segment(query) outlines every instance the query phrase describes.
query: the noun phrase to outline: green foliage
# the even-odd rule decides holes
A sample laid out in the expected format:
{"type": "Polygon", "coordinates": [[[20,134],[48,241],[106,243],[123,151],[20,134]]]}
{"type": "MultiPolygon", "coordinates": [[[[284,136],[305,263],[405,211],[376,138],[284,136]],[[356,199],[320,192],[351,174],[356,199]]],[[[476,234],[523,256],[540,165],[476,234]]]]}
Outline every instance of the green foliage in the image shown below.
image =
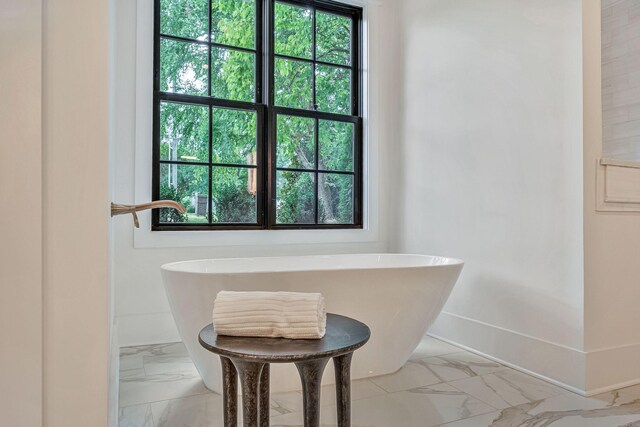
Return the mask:
{"type": "Polygon", "coordinates": [[[208,31],[208,16],[207,12],[208,4],[208,0],[161,0],[161,20],[160,32],[164,34],[196,39],[205,39],[208,31]]]}
{"type": "Polygon", "coordinates": [[[255,97],[255,54],[228,49],[212,47],[212,96],[219,98],[246,101],[254,101],[255,97]]]}
{"type": "Polygon", "coordinates": [[[276,58],[274,64],[274,83],[275,105],[286,107],[304,109],[313,109],[312,65],[304,62],[280,58],[276,58]]]}
{"type": "Polygon", "coordinates": [[[276,53],[296,57],[308,59],[312,59],[312,54],[313,46],[312,42],[313,22],[313,14],[310,9],[277,2],[274,8],[274,49],[276,53]]]}
{"type": "Polygon", "coordinates": [[[319,176],[319,192],[324,196],[319,198],[319,222],[330,224],[347,224],[353,222],[353,179],[351,175],[335,174],[321,174],[319,176]]]}
{"type": "MultiPolygon", "coordinates": [[[[255,223],[257,219],[256,172],[246,166],[257,165],[257,115],[252,111],[162,102],[160,120],[160,154],[162,160],[185,162],[177,166],[161,165],[161,197],[179,201],[187,206],[187,214],[181,215],[172,210],[161,210],[161,222],[207,222],[207,214],[197,210],[195,194],[211,199],[213,223],[255,223]],[[212,162],[238,166],[228,167],[187,164],[197,162],[208,163],[212,162]],[[213,190],[209,196],[209,179],[213,190]]],[[[160,87],[162,91],[214,97],[233,100],[255,101],[255,53],[220,47],[209,47],[202,43],[177,41],[163,38],[161,42],[160,87]]],[[[287,115],[277,117],[277,167],[353,172],[353,124],[336,121],[318,120],[287,115]]],[[[211,0],[211,34],[208,34],[208,0],[161,0],[161,33],[248,49],[255,49],[255,0],[211,0]]],[[[347,174],[278,171],[276,179],[276,221],[282,224],[315,222],[316,196],[320,223],[353,223],[353,177],[347,174]]],[[[351,73],[348,69],[326,65],[314,66],[306,62],[276,57],[274,65],[274,92],[276,105],[302,109],[313,109],[347,115],[351,113],[351,73]],[[314,74],[317,106],[313,106],[314,74]]],[[[298,58],[313,59],[313,13],[311,9],[275,2],[275,53],[298,58]]],[[[351,22],[348,18],[316,11],[316,58],[321,61],[344,66],[351,65],[351,22]]]]}
{"type": "Polygon", "coordinates": [[[315,169],[315,120],[310,118],[283,115],[277,117],[277,167],[292,168],[315,169]]]}
{"type": "MultiPolygon", "coordinates": [[[[173,200],[180,201],[188,199],[188,195],[184,192],[184,189],[179,189],[163,181],[160,186],[160,199],[167,200],[173,200]]],[[[163,209],[165,208],[159,210],[161,222],[171,222],[178,223],[187,221],[187,214],[182,214],[178,211],[174,209],[163,209]]]]}
{"type": "Polygon", "coordinates": [[[161,56],[161,73],[160,78],[162,91],[180,93],[203,96],[207,95],[207,79],[208,56],[206,46],[167,39],[162,39],[160,44],[161,56]]]}
{"type": "Polygon", "coordinates": [[[315,198],[314,193],[314,178],[312,173],[303,172],[277,171],[276,208],[276,222],[279,224],[311,224],[315,222],[314,203],[315,198]]]}
{"type": "Polygon", "coordinates": [[[353,171],[353,153],[354,127],[353,123],[323,120],[319,120],[319,163],[320,169],[334,171],[353,171]]]}
{"type": "Polygon", "coordinates": [[[206,222],[206,210],[202,212],[196,212],[196,206],[194,200],[196,194],[206,196],[208,193],[208,167],[204,166],[174,165],[162,164],[160,170],[160,195],[161,199],[168,199],[177,201],[185,206],[187,211],[183,217],[170,217],[175,219],[168,222],[206,222]]]}
{"type": "Polygon", "coordinates": [[[257,114],[253,111],[234,110],[219,108],[213,108],[213,141],[212,145],[213,155],[213,162],[219,163],[236,164],[256,164],[253,156],[256,152],[257,148],[257,143],[256,139],[257,131],[257,114]]]}
{"type": "Polygon", "coordinates": [[[350,20],[344,17],[322,12],[317,12],[316,18],[317,24],[317,32],[316,36],[317,40],[317,59],[326,62],[345,65],[351,65],[351,24],[350,20]]]}
{"type": "Polygon", "coordinates": [[[161,104],[161,130],[160,151],[162,160],[195,161],[208,162],[209,116],[209,107],[202,106],[165,102],[161,104]],[[171,149],[174,144],[176,149],[171,149]]]}
{"type": "Polygon", "coordinates": [[[255,9],[253,0],[212,0],[212,41],[217,43],[251,49],[255,48],[255,9]]]}
{"type": "Polygon", "coordinates": [[[317,104],[318,110],[334,113],[343,114],[350,114],[350,101],[351,71],[346,69],[323,65],[318,65],[316,69],[317,99],[317,104]]]}
{"type": "Polygon", "coordinates": [[[223,167],[214,167],[213,172],[213,222],[226,223],[256,223],[257,201],[256,195],[249,192],[249,180],[250,170],[246,169],[223,167]]]}

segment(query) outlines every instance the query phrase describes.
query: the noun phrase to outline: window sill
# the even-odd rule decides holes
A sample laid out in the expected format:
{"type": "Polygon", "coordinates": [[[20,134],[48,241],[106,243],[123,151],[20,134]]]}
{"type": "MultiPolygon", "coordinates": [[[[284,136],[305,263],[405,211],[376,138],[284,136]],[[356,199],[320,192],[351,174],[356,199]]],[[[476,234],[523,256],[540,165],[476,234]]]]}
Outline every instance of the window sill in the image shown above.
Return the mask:
{"type": "Polygon", "coordinates": [[[147,248],[209,247],[232,246],[250,246],[317,244],[362,243],[377,241],[378,236],[376,231],[366,227],[357,229],[327,229],[305,230],[230,230],[208,231],[151,231],[150,216],[146,211],[145,215],[139,214],[140,228],[134,230],[134,248],[140,249],[147,248]]]}

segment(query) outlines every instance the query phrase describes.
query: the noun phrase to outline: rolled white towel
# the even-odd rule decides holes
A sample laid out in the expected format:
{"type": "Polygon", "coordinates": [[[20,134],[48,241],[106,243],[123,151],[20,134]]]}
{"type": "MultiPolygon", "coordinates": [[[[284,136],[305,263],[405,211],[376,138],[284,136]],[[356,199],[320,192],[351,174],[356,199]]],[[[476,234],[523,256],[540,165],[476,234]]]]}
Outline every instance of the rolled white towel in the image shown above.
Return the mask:
{"type": "Polygon", "coordinates": [[[217,334],[222,335],[256,337],[280,337],[294,339],[320,339],[325,335],[326,325],[326,312],[323,295],[318,293],[274,292],[246,292],[220,291],[215,298],[213,312],[213,325],[217,334]]]}

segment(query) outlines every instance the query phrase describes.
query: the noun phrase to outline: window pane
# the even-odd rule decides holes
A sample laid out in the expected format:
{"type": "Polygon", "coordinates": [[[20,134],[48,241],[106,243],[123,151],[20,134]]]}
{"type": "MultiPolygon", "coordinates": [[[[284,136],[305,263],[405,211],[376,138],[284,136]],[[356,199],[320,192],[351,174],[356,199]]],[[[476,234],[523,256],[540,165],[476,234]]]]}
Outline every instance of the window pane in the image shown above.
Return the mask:
{"type": "Polygon", "coordinates": [[[207,40],[208,24],[208,0],[161,0],[160,5],[160,32],[164,34],[188,38],[203,40],[207,40]]]}
{"type": "Polygon", "coordinates": [[[213,216],[212,221],[215,223],[257,223],[257,194],[256,169],[228,167],[213,167],[212,175],[212,190],[213,194],[212,199],[213,206],[212,211],[213,216]]]}
{"type": "Polygon", "coordinates": [[[200,44],[183,42],[166,39],[162,39],[160,43],[160,60],[161,64],[160,87],[161,91],[187,94],[205,96],[207,95],[208,63],[207,47],[200,44]]]}
{"type": "Polygon", "coordinates": [[[316,45],[316,59],[320,61],[334,63],[344,65],[350,65],[351,61],[351,20],[346,17],[320,12],[318,11],[316,15],[316,45]]]}
{"type": "Polygon", "coordinates": [[[319,207],[319,222],[323,224],[353,224],[353,176],[345,174],[329,174],[319,173],[318,203],[319,207]]]}
{"type": "Polygon", "coordinates": [[[160,199],[174,200],[184,205],[187,209],[186,214],[181,214],[177,211],[173,209],[160,208],[160,222],[189,223],[207,223],[208,170],[207,166],[186,165],[164,164],[160,164],[160,199]]]}
{"type": "Polygon", "coordinates": [[[276,2],[274,13],[274,49],[275,53],[280,54],[308,59],[312,59],[312,48],[313,14],[311,9],[304,8],[287,4],[276,2]]]}
{"type": "Polygon", "coordinates": [[[294,168],[315,169],[315,119],[283,115],[279,115],[277,119],[277,167],[294,168]]]}
{"type": "Polygon", "coordinates": [[[351,71],[348,69],[322,65],[317,65],[316,72],[316,102],[320,111],[342,114],[351,114],[351,105],[350,101],[351,95],[351,71]]]}
{"type": "Polygon", "coordinates": [[[274,78],[275,94],[275,105],[279,106],[304,109],[310,109],[313,107],[312,82],[312,65],[299,61],[275,58],[275,74],[274,78]]]}
{"type": "Polygon", "coordinates": [[[319,168],[324,170],[345,171],[353,171],[353,159],[354,123],[320,120],[319,123],[319,168]]]}
{"type": "Polygon", "coordinates": [[[213,42],[223,44],[252,49],[255,47],[255,4],[253,0],[212,0],[212,33],[211,38],[213,42]]]}
{"type": "Polygon", "coordinates": [[[214,108],[213,113],[213,130],[212,159],[214,163],[242,164],[249,165],[255,165],[257,160],[256,154],[257,148],[257,114],[253,111],[247,111],[218,108],[214,108]]]}
{"type": "Polygon", "coordinates": [[[255,98],[255,55],[251,53],[223,48],[212,47],[212,97],[253,102],[255,98]]]}
{"type": "Polygon", "coordinates": [[[315,204],[314,173],[302,172],[278,171],[276,179],[276,222],[279,224],[311,224],[315,222],[315,213],[314,208],[315,204]]]}
{"type": "Polygon", "coordinates": [[[192,162],[208,162],[209,118],[209,107],[166,102],[162,102],[160,116],[160,160],[192,162]]]}

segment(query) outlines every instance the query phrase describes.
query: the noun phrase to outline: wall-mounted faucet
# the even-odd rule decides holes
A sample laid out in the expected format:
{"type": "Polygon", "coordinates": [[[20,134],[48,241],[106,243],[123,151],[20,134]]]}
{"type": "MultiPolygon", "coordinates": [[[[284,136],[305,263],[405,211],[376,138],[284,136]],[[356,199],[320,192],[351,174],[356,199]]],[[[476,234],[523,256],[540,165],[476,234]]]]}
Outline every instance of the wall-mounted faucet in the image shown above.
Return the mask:
{"type": "Polygon", "coordinates": [[[113,216],[131,213],[133,216],[135,228],[139,228],[139,222],[136,212],[149,209],[164,208],[172,208],[178,210],[182,214],[186,212],[186,208],[181,204],[172,200],[161,200],[137,205],[126,205],[111,203],[111,216],[113,216]]]}

